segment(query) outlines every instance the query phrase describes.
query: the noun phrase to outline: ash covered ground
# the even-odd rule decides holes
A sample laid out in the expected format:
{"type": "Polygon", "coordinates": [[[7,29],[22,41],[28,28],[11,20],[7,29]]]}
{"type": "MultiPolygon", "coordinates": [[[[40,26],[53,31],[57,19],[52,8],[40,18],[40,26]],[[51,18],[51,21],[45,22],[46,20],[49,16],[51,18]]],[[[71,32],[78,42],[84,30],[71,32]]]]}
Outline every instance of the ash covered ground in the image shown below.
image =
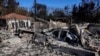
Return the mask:
{"type": "Polygon", "coordinates": [[[44,45],[40,43],[33,41],[35,42],[31,41],[31,39],[33,35],[29,34],[23,34],[23,37],[22,35],[23,38],[18,38],[20,37],[16,36],[12,33],[8,31],[4,31],[6,30],[2,31],[4,30],[0,31],[0,41],[1,39],[0,48],[0,56],[76,56],[74,54],[66,53],[62,51],[57,50],[57,49],[52,47],[48,44],[49,45],[44,45]]]}

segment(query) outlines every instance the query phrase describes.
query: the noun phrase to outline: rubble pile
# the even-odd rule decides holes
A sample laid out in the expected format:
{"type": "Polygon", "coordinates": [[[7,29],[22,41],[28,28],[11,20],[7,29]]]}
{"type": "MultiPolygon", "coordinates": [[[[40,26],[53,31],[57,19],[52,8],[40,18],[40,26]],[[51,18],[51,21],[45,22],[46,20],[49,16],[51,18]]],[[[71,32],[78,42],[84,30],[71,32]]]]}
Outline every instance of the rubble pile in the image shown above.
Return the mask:
{"type": "Polygon", "coordinates": [[[93,49],[97,51],[97,52],[100,51],[100,39],[92,39],[89,44],[90,44],[90,45],[92,48],[93,49]]]}
{"type": "Polygon", "coordinates": [[[43,31],[39,32],[36,32],[24,30],[19,30],[18,32],[18,36],[15,36],[14,33],[10,33],[9,31],[5,32],[7,31],[0,31],[0,56],[94,56],[98,54],[99,56],[100,52],[99,54],[100,50],[100,38],[98,34],[97,33],[95,34],[93,33],[89,30],[88,30],[86,26],[84,27],[80,27],[77,25],[73,25],[73,27],[67,28],[50,29],[46,29],[46,30],[42,32],[43,31]],[[97,54],[94,53],[96,52],[97,54]]]}
{"type": "Polygon", "coordinates": [[[0,37],[3,41],[4,40],[8,39],[13,38],[13,34],[9,33],[11,32],[5,31],[0,31],[0,37]]]}
{"type": "Polygon", "coordinates": [[[88,32],[90,31],[87,32],[85,31],[82,36],[82,40],[80,40],[84,42],[82,42],[84,47],[85,48],[90,49],[98,52],[99,50],[100,52],[100,39],[99,35],[88,32]]]}
{"type": "Polygon", "coordinates": [[[38,44],[35,42],[32,43],[30,40],[31,36],[29,35],[25,36],[26,34],[22,36],[26,38],[18,38],[18,37],[13,35],[13,39],[11,35],[10,37],[11,34],[6,34],[8,35],[4,34],[2,35],[0,35],[0,36],[4,36],[0,38],[5,38],[4,41],[3,39],[1,44],[0,42],[0,56],[74,56],[76,55],[72,55],[68,53],[63,53],[65,52],[58,51],[49,46],[42,45],[38,43],[38,44]],[[8,37],[10,38],[7,38],[8,37]]]}

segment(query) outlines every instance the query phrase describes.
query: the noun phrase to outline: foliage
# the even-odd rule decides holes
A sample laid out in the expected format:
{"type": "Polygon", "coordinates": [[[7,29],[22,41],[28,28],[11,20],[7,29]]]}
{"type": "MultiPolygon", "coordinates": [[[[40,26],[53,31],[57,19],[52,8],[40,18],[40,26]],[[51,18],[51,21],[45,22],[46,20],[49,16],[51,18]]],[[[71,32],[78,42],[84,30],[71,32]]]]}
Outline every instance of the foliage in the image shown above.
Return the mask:
{"type": "Polygon", "coordinates": [[[15,12],[15,11],[18,6],[20,4],[15,1],[17,0],[8,0],[7,3],[8,4],[7,7],[7,14],[15,12]]]}
{"type": "Polygon", "coordinates": [[[0,0],[0,16],[5,14],[6,12],[6,0],[0,0]]]}
{"type": "Polygon", "coordinates": [[[95,9],[97,8],[96,3],[92,1],[90,2],[86,2],[82,0],[84,2],[81,4],[79,4],[79,6],[74,5],[72,11],[72,17],[74,21],[74,22],[79,23],[86,22],[95,23],[99,21],[98,17],[100,17],[96,14],[98,14],[97,11],[98,13],[97,9],[95,13],[95,9]]]}
{"type": "Polygon", "coordinates": [[[27,9],[23,7],[19,7],[19,3],[17,2],[15,1],[17,0],[0,0],[0,14],[3,15],[4,15],[12,13],[16,13],[21,15],[25,15],[25,17],[28,13],[27,9]]]}
{"type": "Polygon", "coordinates": [[[63,11],[58,9],[57,9],[53,11],[53,16],[56,17],[65,17],[65,15],[63,11]]]}
{"type": "Polygon", "coordinates": [[[37,3],[34,5],[33,11],[34,10],[33,14],[35,14],[35,9],[36,11],[36,15],[37,17],[45,19],[47,15],[47,9],[46,5],[37,3]]]}
{"type": "Polygon", "coordinates": [[[15,11],[15,13],[22,15],[28,16],[28,12],[26,8],[22,7],[18,7],[15,11]]]}

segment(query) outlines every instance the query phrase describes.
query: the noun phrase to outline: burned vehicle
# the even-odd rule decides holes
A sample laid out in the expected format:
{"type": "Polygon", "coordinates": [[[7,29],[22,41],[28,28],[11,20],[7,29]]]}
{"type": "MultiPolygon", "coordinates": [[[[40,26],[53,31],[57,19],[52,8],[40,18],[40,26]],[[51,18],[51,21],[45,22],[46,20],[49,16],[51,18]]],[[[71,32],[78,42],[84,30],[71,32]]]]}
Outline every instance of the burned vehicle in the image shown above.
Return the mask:
{"type": "Polygon", "coordinates": [[[73,44],[74,46],[74,43],[78,43],[78,39],[76,35],[68,30],[69,29],[64,29],[58,28],[60,29],[55,29],[45,30],[44,33],[45,35],[50,36],[51,36],[56,39],[60,41],[62,41],[66,42],[70,44],[73,44]]]}
{"type": "Polygon", "coordinates": [[[86,26],[87,27],[76,25],[72,25],[71,28],[63,29],[62,28],[56,29],[52,29],[44,31],[44,34],[48,36],[54,36],[52,37],[58,40],[66,42],[73,45],[74,43],[74,45],[78,45],[78,44],[82,47],[89,50],[100,51],[100,36],[99,38],[100,34],[100,26],[98,25],[92,25],[90,24],[86,26]]]}

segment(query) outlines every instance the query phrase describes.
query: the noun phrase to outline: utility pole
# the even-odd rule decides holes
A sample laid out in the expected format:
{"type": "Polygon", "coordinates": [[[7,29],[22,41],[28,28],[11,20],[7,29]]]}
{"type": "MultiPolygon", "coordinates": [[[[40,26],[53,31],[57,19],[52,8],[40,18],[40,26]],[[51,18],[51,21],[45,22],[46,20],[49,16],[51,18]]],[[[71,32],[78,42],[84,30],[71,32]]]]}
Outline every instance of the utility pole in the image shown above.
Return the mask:
{"type": "Polygon", "coordinates": [[[34,21],[33,26],[34,24],[33,28],[34,26],[34,33],[35,31],[35,26],[36,14],[36,0],[34,0],[34,16],[33,14],[34,18],[34,21]]]}
{"type": "Polygon", "coordinates": [[[34,18],[36,21],[36,0],[34,0],[34,18]]]}

